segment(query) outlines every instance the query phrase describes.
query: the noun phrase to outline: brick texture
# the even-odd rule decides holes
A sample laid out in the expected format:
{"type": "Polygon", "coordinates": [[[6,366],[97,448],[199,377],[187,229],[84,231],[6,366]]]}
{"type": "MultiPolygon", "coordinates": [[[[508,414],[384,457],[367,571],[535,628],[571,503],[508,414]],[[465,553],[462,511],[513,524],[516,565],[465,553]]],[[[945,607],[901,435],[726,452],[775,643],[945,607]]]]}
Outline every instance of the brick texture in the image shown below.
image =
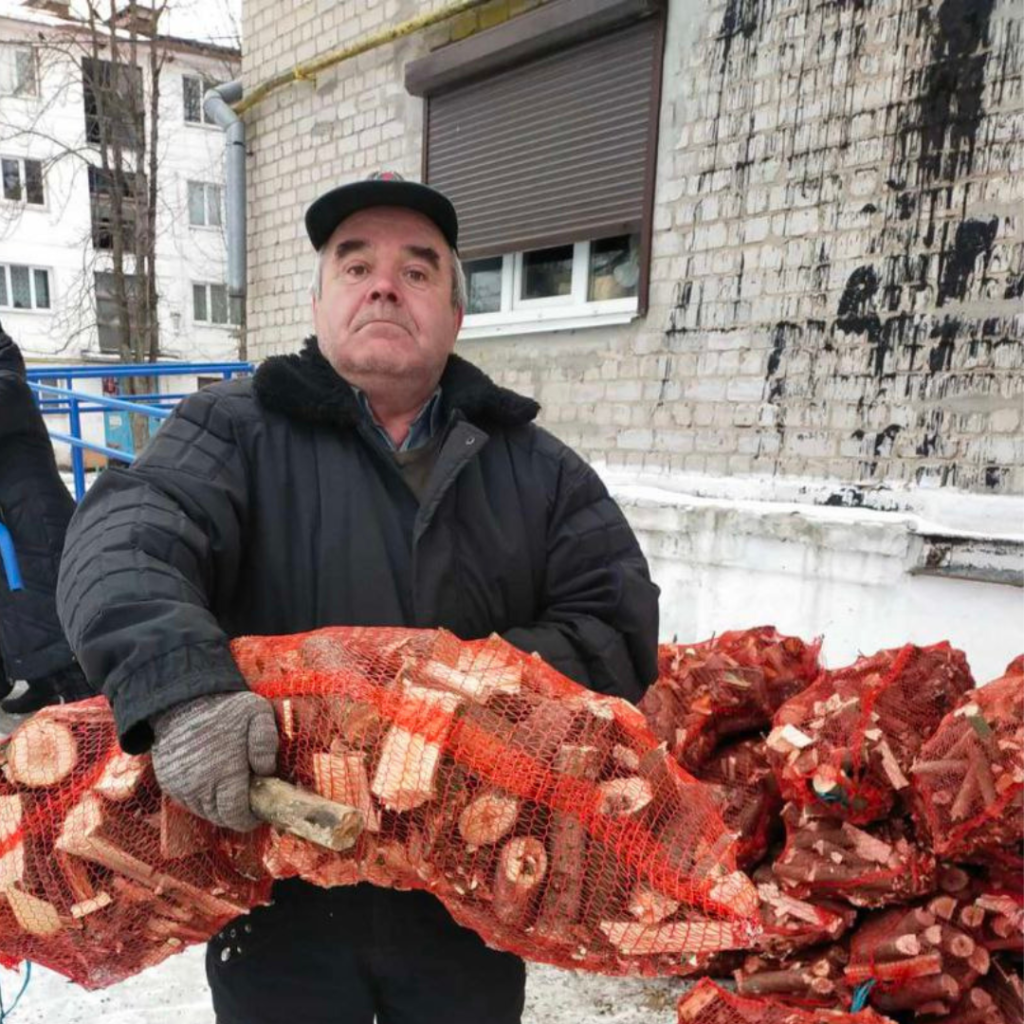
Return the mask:
{"type": "MultiPolygon", "coordinates": [[[[461,350],[503,383],[540,399],[545,423],[590,459],[646,469],[820,477],[872,487],[903,484],[1007,494],[1024,492],[1024,343],[1024,229],[1019,202],[1024,181],[1020,6],[1007,0],[669,0],[648,314],[626,326],[462,343],[461,350]]],[[[419,178],[422,160],[423,104],[403,91],[405,62],[537,5],[501,0],[276,92],[250,112],[250,351],[259,356],[294,349],[308,329],[310,255],[300,220],[305,206],[323,189],[383,165],[419,178]]],[[[399,0],[346,2],[245,0],[246,85],[442,4],[399,0]]]]}

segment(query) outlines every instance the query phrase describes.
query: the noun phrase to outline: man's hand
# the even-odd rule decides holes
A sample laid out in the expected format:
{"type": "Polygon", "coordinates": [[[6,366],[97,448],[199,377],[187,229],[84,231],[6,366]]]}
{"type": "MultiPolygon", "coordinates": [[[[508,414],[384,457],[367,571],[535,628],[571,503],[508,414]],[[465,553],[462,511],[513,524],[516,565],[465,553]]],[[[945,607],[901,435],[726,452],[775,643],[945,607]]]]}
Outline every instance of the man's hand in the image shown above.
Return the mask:
{"type": "Polygon", "coordinates": [[[249,790],[251,775],[268,776],[275,771],[278,738],[274,710],[269,701],[249,690],[201,697],[174,707],[153,718],[154,739],[152,760],[158,783],[166,794],[195,814],[217,825],[243,832],[253,830],[261,824],[250,809],[249,790]]]}

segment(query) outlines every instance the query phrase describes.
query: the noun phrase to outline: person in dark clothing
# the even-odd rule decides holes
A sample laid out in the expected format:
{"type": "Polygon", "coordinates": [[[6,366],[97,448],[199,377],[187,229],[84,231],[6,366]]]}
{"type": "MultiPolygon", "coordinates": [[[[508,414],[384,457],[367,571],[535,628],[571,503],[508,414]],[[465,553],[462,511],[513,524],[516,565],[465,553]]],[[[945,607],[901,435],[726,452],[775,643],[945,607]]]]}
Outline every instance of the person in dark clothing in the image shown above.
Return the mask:
{"type": "MultiPolygon", "coordinates": [[[[307,210],[306,227],[318,255],[312,311],[317,332],[298,354],[268,358],[252,379],[216,385],[184,400],[129,471],[108,470],[90,491],[71,525],[59,586],[60,613],[82,664],[112,702],[123,749],[152,752],[156,776],[167,794],[215,823],[242,830],[256,826],[246,795],[251,775],[272,773],[278,739],[272,706],[248,689],[229,652],[228,639],[243,634],[287,634],[333,625],[443,627],[466,640],[497,633],[592,689],[638,701],[657,672],[658,596],[636,538],[597,476],[576,454],[533,422],[540,408],[531,399],[507,391],[452,352],[465,307],[465,283],[457,257],[457,219],[450,201],[430,188],[387,175],[327,192],[307,210]]],[[[209,944],[207,971],[220,1024],[516,1024],[524,1003],[524,964],[457,925],[431,894],[355,886],[324,891],[291,879],[275,886],[273,903],[232,924],[209,944]]]]}
{"type": "Polygon", "coordinates": [[[54,703],[90,697],[95,691],[88,685],[65,638],[56,614],[55,593],[59,563],[67,528],[75,503],[60,477],[46,426],[26,380],[25,366],[19,348],[0,326],[0,516],[13,541],[23,587],[12,591],[6,573],[0,572],[0,687],[7,694],[17,679],[28,680],[28,690],[0,702],[5,713],[24,714],[54,703]]]}

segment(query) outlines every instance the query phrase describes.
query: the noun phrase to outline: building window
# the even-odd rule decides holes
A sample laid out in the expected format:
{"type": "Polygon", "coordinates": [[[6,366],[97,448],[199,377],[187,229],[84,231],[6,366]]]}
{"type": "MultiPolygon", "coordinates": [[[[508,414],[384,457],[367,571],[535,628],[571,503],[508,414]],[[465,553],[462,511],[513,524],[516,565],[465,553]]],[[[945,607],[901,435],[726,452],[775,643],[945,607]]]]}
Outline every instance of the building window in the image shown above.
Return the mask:
{"type": "Polygon", "coordinates": [[[35,51],[29,46],[0,45],[0,95],[28,97],[38,97],[38,78],[35,51]]]}
{"type": "MultiPolygon", "coordinates": [[[[122,334],[115,274],[110,272],[95,272],[94,283],[96,299],[96,316],[98,332],[99,348],[102,353],[120,354],[122,350],[122,334]]],[[[137,278],[133,275],[123,274],[126,300],[130,307],[137,298],[137,278]]]]}
{"type": "Polygon", "coordinates": [[[3,198],[11,201],[24,202],[31,205],[45,205],[42,168],[42,161],[11,157],[2,157],[0,161],[0,175],[2,179],[3,198]]]}
{"type": "Polygon", "coordinates": [[[215,121],[206,113],[203,107],[203,98],[206,92],[215,87],[217,83],[195,75],[184,75],[183,80],[184,117],[185,123],[214,125],[215,121]]]}
{"type": "Polygon", "coordinates": [[[90,165],[88,172],[91,212],[92,242],[95,249],[111,251],[114,247],[114,236],[115,226],[113,205],[119,182],[122,199],[121,208],[124,252],[135,253],[137,245],[136,216],[137,212],[135,198],[139,183],[137,175],[123,172],[118,176],[114,171],[90,165]]]}
{"type": "Polygon", "coordinates": [[[236,326],[241,324],[241,313],[238,300],[230,298],[225,285],[210,283],[193,283],[193,318],[195,322],[223,326],[236,326]]]}
{"type": "Polygon", "coordinates": [[[46,269],[14,264],[8,265],[0,264],[0,308],[8,308],[18,310],[49,310],[51,306],[50,272],[46,269]]]}
{"type": "Polygon", "coordinates": [[[222,223],[221,212],[221,187],[215,184],[189,181],[188,186],[189,223],[193,226],[220,227],[222,223]]]}
{"type": "Polygon", "coordinates": [[[555,321],[571,322],[572,326],[586,325],[598,317],[603,322],[631,317],[636,311],[640,272],[639,236],[635,234],[609,237],[464,262],[468,295],[464,332],[466,337],[495,333],[491,328],[507,325],[511,332],[533,324],[546,329],[555,321]]]}
{"type": "Polygon", "coordinates": [[[125,148],[136,149],[138,140],[144,137],[144,95],[141,69],[136,66],[89,58],[81,58],[86,135],[88,143],[95,145],[110,144],[117,140],[125,148]]]}
{"type": "Polygon", "coordinates": [[[426,180],[451,198],[460,214],[460,252],[469,275],[470,295],[465,330],[468,336],[502,332],[501,324],[533,331],[627,321],[645,309],[653,198],[657,118],[664,31],[664,4],[611,0],[596,5],[551,0],[540,9],[515,17],[481,35],[446,46],[406,66],[406,88],[427,100],[425,123],[426,180]]]}

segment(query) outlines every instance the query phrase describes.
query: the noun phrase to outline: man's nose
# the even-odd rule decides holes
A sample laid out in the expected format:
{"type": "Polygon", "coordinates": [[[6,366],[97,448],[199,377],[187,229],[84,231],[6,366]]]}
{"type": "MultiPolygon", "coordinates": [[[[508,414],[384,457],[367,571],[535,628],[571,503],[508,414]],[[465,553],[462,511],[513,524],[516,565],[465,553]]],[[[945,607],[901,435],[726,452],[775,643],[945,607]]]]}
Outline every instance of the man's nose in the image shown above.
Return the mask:
{"type": "Polygon", "coordinates": [[[389,270],[382,268],[375,270],[367,298],[371,301],[399,303],[399,292],[396,281],[396,275],[389,270]]]}

